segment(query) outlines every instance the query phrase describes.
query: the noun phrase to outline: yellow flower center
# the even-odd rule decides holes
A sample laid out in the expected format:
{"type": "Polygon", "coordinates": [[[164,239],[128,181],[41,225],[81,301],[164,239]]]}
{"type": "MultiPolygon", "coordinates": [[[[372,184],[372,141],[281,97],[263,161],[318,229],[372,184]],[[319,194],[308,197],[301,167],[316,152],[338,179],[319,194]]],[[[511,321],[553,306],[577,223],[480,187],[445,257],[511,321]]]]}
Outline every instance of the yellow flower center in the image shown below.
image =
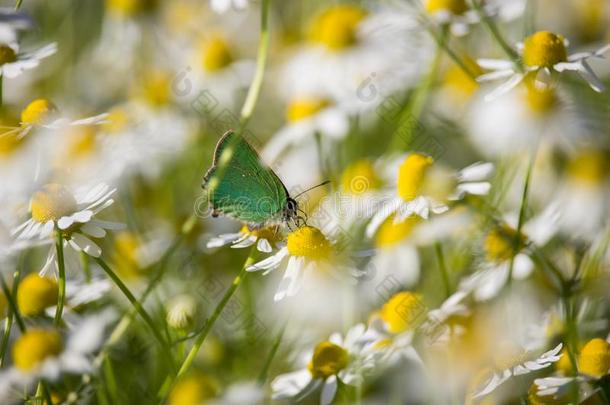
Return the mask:
{"type": "Polygon", "coordinates": [[[310,40],[323,45],[330,50],[335,51],[340,51],[355,44],[357,40],[357,32],[359,24],[366,18],[367,12],[363,9],[354,5],[349,5],[344,4],[330,7],[317,16],[313,22],[310,29],[310,40]]]}
{"type": "Polygon", "coordinates": [[[425,318],[427,310],[421,295],[407,291],[403,291],[392,296],[383,306],[380,311],[380,317],[386,324],[388,331],[392,333],[401,333],[406,331],[415,329],[425,318]]]}
{"type": "Polygon", "coordinates": [[[343,191],[350,194],[361,195],[373,190],[378,189],[380,185],[380,181],[375,172],[373,165],[369,160],[364,159],[356,162],[348,166],[344,171],[342,175],[341,182],[343,191]]]}
{"type": "Polygon", "coordinates": [[[58,290],[57,283],[50,278],[38,276],[40,275],[33,273],[25,277],[19,285],[17,296],[17,301],[19,309],[22,315],[29,316],[34,316],[41,315],[45,309],[57,304],[58,294],[58,290]]]}
{"type": "Polygon", "coordinates": [[[579,372],[599,378],[607,374],[610,369],[610,344],[606,341],[599,338],[591,339],[583,348],[578,359],[579,372]]]}
{"type": "Polygon", "coordinates": [[[42,124],[47,121],[50,116],[58,110],[53,103],[46,99],[37,99],[28,104],[21,114],[21,120],[22,124],[27,125],[33,125],[42,124]]]}
{"type": "Polygon", "coordinates": [[[232,63],[234,59],[230,46],[226,40],[219,36],[215,36],[208,40],[203,42],[202,47],[202,64],[205,71],[210,72],[216,72],[223,69],[232,63]]]}
{"type": "Polygon", "coordinates": [[[399,196],[406,201],[411,201],[417,197],[425,179],[427,171],[434,162],[434,161],[431,157],[417,153],[411,153],[401,165],[399,169],[397,187],[399,196]]]}
{"type": "MultiPolygon", "coordinates": [[[[479,83],[464,71],[465,70],[456,64],[452,64],[445,74],[445,85],[465,96],[467,98],[476,92],[479,88],[479,83]]],[[[469,70],[477,76],[481,75],[483,72],[478,64],[468,56],[464,56],[463,60],[469,70]]]]}
{"type": "Polygon", "coordinates": [[[61,353],[63,348],[61,335],[58,332],[38,329],[31,329],[18,338],[13,346],[12,352],[14,364],[17,368],[23,371],[30,371],[38,367],[41,363],[50,358],[55,357],[61,353]]]}
{"type": "Polygon", "coordinates": [[[428,0],[425,5],[426,10],[430,13],[433,14],[439,11],[448,11],[455,15],[460,15],[467,11],[468,7],[465,0],[428,0]]]}
{"type": "Polygon", "coordinates": [[[556,91],[551,87],[541,87],[540,85],[536,85],[535,80],[535,74],[531,74],[526,77],[525,83],[526,89],[526,99],[527,104],[532,111],[537,114],[543,115],[553,110],[558,102],[556,91]]]}
{"type": "Polygon", "coordinates": [[[307,98],[301,98],[291,101],[288,105],[286,111],[286,118],[288,122],[296,122],[312,116],[330,105],[330,101],[329,100],[312,97],[307,98]]]}
{"type": "Polygon", "coordinates": [[[600,184],[607,176],[607,172],[608,168],[604,154],[599,151],[593,150],[586,150],[579,154],[568,163],[568,175],[570,179],[578,183],[595,186],[600,184]]]}
{"type": "Polygon", "coordinates": [[[314,350],[311,361],[308,365],[308,369],[314,378],[318,378],[325,379],[336,374],[347,366],[349,362],[349,355],[347,351],[341,347],[328,341],[324,341],[317,345],[314,350]]]}
{"type": "Polygon", "coordinates": [[[157,107],[167,105],[171,99],[171,76],[165,72],[155,71],[146,74],[142,82],[142,86],[139,90],[141,98],[152,106],[157,107]]]}
{"type": "Polygon", "coordinates": [[[8,157],[12,155],[19,147],[22,143],[21,142],[24,138],[17,136],[12,136],[11,134],[1,133],[0,131],[0,158],[4,157],[8,157]]]}
{"type": "Polygon", "coordinates": [[[508,225],[504,225],[501,227],[493,230],[486,236],[484,244],[487,259],[493,262],[502,262],[512,258],[524,248],[527,240],[526,236],[522,234],[517,238],[517,231],[508,225]]]}
{"type": "Polygon", "coordinates": [[[289,234],[287,241],[287,248],[290,255],[304,257],[313,260],[324,260],[330,258],[332,251],[332,247],[329,241],[319,229],[309,226],[304,226],[289,234]]]}
{"type": "Polygon", "coordinates": [[[539,31],[525,39],[523,53],[523,62],[528,66],[552,68],[556,64],[567,60],[567,52],[563,37],[559,35],[546,31],[539,31]]]}
{"type": "Polygon", "coordinates": [[[17,59],[15,51],[9,46],[5,44],[1,44],[3,45],[0,45],[0,66],[9,63],[15,62],[17,59]]]}
{"type": "Polygon", "coordinates": [[[106,8],[110,11],[116,14],[127,17],[134,15],[142,9],[144,5],[142,0],[106,0],[106,8]]]}
{"type": "Polygon", "coordinates": [[[74,213],[77,208],[77,203],[73,194],[64,186],[57,184],[47,184],[41,190],[36,192],[32,198],[31,203],[31,211],[32,217],[35,221],[43,223],[51,220],[56,221],[62,217],[74,213]]]}
{"type": "Polygon", "coordinates": [[[169,396],[169,405],[201,405],[207,400],[215,397],[219,390],[218,383],[210,377],[202,373],[199,372],[179,380],[172,390],[169,396]]]}
{"type": "Polygon", "coordinates": [[[402,222],[394,223],[395,218],[394,214],[386,219],[382,225],[378,229],[375,240],[375,243],[378,248],[385,248],[393,246],[402,241],[411,235],[414,228],[420,221],[419,216],[412,215],[402,222]]]}
{"type": "Polygon", "coordinates": [[[270,242],[277,241],[279,237],[279,229],[276,227],[270,227],[258,229],[250,229],[245,225],[241,228],[240,233],[256,237],[258,239],[265,239],[270,242]]]}
{"type": "Polygon", "coordinates": [[[564,347],[561,352],[561,357],[555,366],[557,370],[561,372],[564,375],[571,375],[573,370],[572,363],[570,359],[570,356],[566,348],[564,347]]]}
{"type": "Polygon", "coordinates": [[[68,161],[89,157],[95,150],[97,144],[96,141],[96,130],[95,126],[90,125],[86,126],[79,126],[72,129],[68,134],[66,156],[68,161]]]}
{"type": "Polygon", "coordinates": [[[130,121],[129,115],[125,108],[121,107],[114,107],[109,111],[108,116],[105,123],[102,124],[102,128],[106,131],[110,133],[117,133],[121,131],[127,127],[130,121]]]}
{"type": "Polygon", "coordinates": [[[134,233],[127,231],[123,231],[115,235],[114,244],[115,251],[114,260],[117,269],[124,277],[135,277],[140,275],[141,265],[140,267],[139,251],[142,245],[141,241],[134,233]]]}

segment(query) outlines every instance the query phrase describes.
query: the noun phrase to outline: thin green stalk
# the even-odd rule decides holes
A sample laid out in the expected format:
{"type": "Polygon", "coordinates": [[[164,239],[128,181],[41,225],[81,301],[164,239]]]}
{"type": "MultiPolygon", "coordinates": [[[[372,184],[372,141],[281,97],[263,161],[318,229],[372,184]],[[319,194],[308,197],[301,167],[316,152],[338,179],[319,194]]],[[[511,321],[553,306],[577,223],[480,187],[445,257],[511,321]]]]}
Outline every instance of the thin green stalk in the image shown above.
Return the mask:
{"type": "Polygon", "coordinates": [[[258,99],[262,85],[267,59],[270,39],[269,24],[269,12],[270,0],[263,0],[261,8],[261,28],[255,75],[251,84],[241,111],[241,129],[245,128],[252,115],[258,99]]]}
{"type": "Polygon", "coordinates": [[[524,70],[518,54],[508,43],[503,37],[494,21],[485,13],[479,0],[471,0],[472,8],[476,11],[484,26],[486,27],[493,38],[498,44],[506,55],[513,61],[513,63],[519,72],[523,72],[524,70]]]}
{"type": "MultiPolygon", "coordinates": [[[[513,243],[513,252],[517,252],[522,242],[522,236],[521,231],[524,223],[527,206],[527,201],[531,179],[537,155],[537,148],[535,148],[532,154],[527,170],[522,194],[521,203],[518,219],[516,234],[513,243]]],[[[507,284],[510,285],[512,280],[514,266],[515,256],[513,253],[510,260],[507,284]]]]}
{"type": "Polygon", "coordinates": [[[274,359],[283,338],[286,327],[286,325],[284,325],[278,334],[275,339],[272,347],[266,360],[262,370],[261,371],[258,378],[258,382],[259,386],[263,386],[266,382],[268,375],[269,370],[273,360],[274,359]]]}
{"type": "MultiPolygon", "coordinates": [[[[403,149],[401,145],[409,146],[413,137],[413,133],[417,126],[430,90],[437,74],[442,53],[442,45],[437,46],[435,57],[427,75],[411,97],[409,101],[398,117],[398,127],[393,135],[390,147],[391,150],[398,150],[403,149]]],[[[446,28],[443,32],[443,36],[442,43],[446,40],[447,32],[446,28]]]]}
{"type": "Polygon", "coordinates": [[[0,74],[0,107],[4,106],[3,105],[3,76],[4,75],[0,74]]]}
{"type": "Polygon", "coordinates": [[[206,321],[205,326],[197,338],[175,377],[174,376],[169,384],[165,384],[160,393],[163,398],[169,392],[175,381],[186,373],[190,368],[206,338],[231,298],[247,274],[246,269],[250,266],[255,263],[256,257],[256,244],[251,248],[249,256],[238,274],[234,279],[231,285],[227,290],[213,312],[209,319],[206,321]]]}
{"type": "Polygon", "coordinates": [[[22,4],[23,0],[17,0],[15,6],[15,10],[19,10],[22,4]]]}
{"type": "Polygon", "coordinates": [[[92,275],[90,265],[89,254],[88,256],[85,252],[81,252],[80,256],[81,262],[81,266],[85,275],[85,279],[87,283],[91,283],[92,279],[92,275]]]}
{"type": "Polygon", "coordinates": [[[150,328],[155,338],[161,346],[164,353],[168,358],[173,366],[173,359],[171,355],[171,350],[168,343],[162,336],[154,322],[150,316],[128,288],[122,281],[118,275],[111,269],[103,259],[99,258],[95,258],[96,261],[121,291],[125,297],[129,300],[133,307],[150,328]]]}
{"type": "Polygon", "coordinates": [[[63,245],[63,237],[61,232],[58,228],[56,231],[56,249],[58,265],[59,274],[58,285],[58,300],[57,307],[54,319],[55,326],[59,326],[61,324],[61,320],[65,301],[66,278],[65,269],[65,265],[63,245]]]}
{"type": "Polygon", "coordinates": [[[447,268],[445,263],[444,256],[441,244],[438,242],[436,242],[434,248],[435,246],[435,251],[441,276],[445,290],[445,298],[448,298],[451,294],[451,288],[447,268]]]}
{"type": "Polygon", "coordinates": [[[14,316],[14,318],[21,332],[25,332],[26,328],[25,324],[19,312],[18,307],[13,294],[9,289],[7,284],[2,274],[0,272],[0,285],[4,294],[5,294],[9,307],[9,309],[14,316]]]}
{"type": "Polygon", "coordinates": [[[477,80],[476,79],[478,75],[468,66],[468,64],[461,59],[456,52],[451,49],[448,43],[445,38],[445,35],[442,35],[436,32],[434,28],[426,24],[426,29],[435,41],[437,45],[444,50],[457,66],[473,80],[477,80]]]}
{"type": "Polygon", "coordinates": [[[4,330],[2,338],[0,342],[0,368],[4,367],[4,362],[9,340],[13,322],[13,312],[10,310],[5,320],[4,326],[4,330]]]}

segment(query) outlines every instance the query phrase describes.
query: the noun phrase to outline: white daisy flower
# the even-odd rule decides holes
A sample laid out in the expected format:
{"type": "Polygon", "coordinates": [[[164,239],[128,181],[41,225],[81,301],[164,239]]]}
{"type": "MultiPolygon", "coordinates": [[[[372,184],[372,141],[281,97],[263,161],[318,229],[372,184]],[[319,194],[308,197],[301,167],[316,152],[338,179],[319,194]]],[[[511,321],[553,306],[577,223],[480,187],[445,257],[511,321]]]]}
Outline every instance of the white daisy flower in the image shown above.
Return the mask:
{"type": "Polygon", "coordinates": [[[17,77],[23,73],[24,71],[34,69],[40,64],[41,60],[50,56],[57,52],[57,43],[52,43],[31,52],[20,52],[19,47],[16,43],[12,44],[4,44],[0,45],[0,73],[4,77],[11,79],[17,77]]]}
{"type": "Polygon", "coordinates": [[[292,57],[282,69],[279,84],[283,91],[297,95],[327,95],[341,108],[350,113],[372,111],[394,92],[414,87],[432,54],[431,41],[426,37],[411,10],[404,10],[394,7],[382,7],[371,10],[352,4],[342,4],[326,7],[312,21],[307,42],[297,47],[292,57]],[[401,39],[409,37],[409,42],[401,39]]]}
{"type": "Polygon", "coordinates": [[[465,194],[486,195],[492,186],[486,179],[493,173],[494,167],[492,163],[476,163],[457,172],[450,173],[434,164],[434,159],[426,155],[418,153],[411,153],[404,158],[397,171],[396,188],[390,192],[396,193],[396,197],[386,197],[379,205],[378,210],[373,216],[366,230],[367,237],[372,237],[387,218],[395,214],[394,222],[400,223],[414,214],[427,219],[430,213],[439,214],[446,212],[449,208],[446,204],[452,200],[461,199],[465,194]]]}
{"type": "Polygon", "coordinates": [[[331,335],[328,341],[321,342],[314,348],[313,353],[308,353],[303,356],[304,362],[309,362],[307,366],[301,370],[281,375],[275,378],[271,384],[273,399],[290,399],[298,401],[308,396],[321,387],[320,405],[329,405],[335,397],[338,386],[338,381],[350,385],[360,385],[364,376],[375,368],[379,352],[374,349],[375,343],[367,333],[364,324],[358,324],[350,329],[344,338],[338,333],[331,335]]]}
{"type": "Polygon", "coordinates": [[[592,58],[605,58],[605,54],[610,50],[609,44],[594,52],[582,52],[568,55],[567,50],[568,42],[562,36],[546,31],[539,31],[525,39],[524,44],[519,44],[524,72],[516,69],[513,61],[494,59],[481,59],[477,61],[480,66],[494,71],[480,76],[476,79],[481,82],[507,78],[508,80],[486,96],[486,100],[491,100],[507,92],[515,87],[529,74],[533,74],[540,86],[545,86],[548,81],[548,77],[555,73],[560,73],[566,71],[574,71],[579,73],[589,84],[594,91],[601,92],[605,87],[601,81],[593,71],[588,62],[592,58]]]}
{"type": "Polygon", "coordinates": [[[556,205],[551,205],[538,216],[533,218],[522,225],[521,236],[516,235],[517,219],[516,215],[506,219],[506,223],[490,231],[485,238],[484,245],[486,260],[482,270],[478,271],[463,281],[460,286],[460,290],[473,293],[475,299],[479,301],[488,300],[496,296],[507,283],[510,271],[511,260],[513,264],[512,275],[513,280],[522,280],[530,276],[534,268],[534,263],[530,257],[527,248],[530,243],[538,247],[543,246],[554,236],[558,229],[559,214],[556,205]],[[514,242],[518,239],[518,243],[514,242]]]}
{"type": "Polygon", "coordinates": [[[105,122],[108,114],[105,113],[80,119],[74,119],[63,117],[59,114],[56,106],[50,101],[46,99],[35,99],[22,110],[21,115],[20,127],[4,127],[0,136],[15,136],[18,138],[22,138],[28,134],[33,128],[53,129],[58,130],[76,126],[91,125],[99,125],[105,122]]]}
{"type": "MultiPolygon", "coordinates": [[[[64,242],[64,247],[69,246],[78,252],[82,252],[95,257],[100,257],[101,249],[91,238],[101,238],[105,236],[108,229],[120,229],[123,225],[115,223],[96,219],[96,215],[103,210],[113,204],[112,196],[116,190],[105,184],[100,184],[94,187],[84,187],[74,192],[59,184],[48,184],[32,196],[30,207],[32,217],[15,229],[12,233],[19,239],[37,239],[41,240],[53,238],[54,231],[61,232],[64,242]]],[[[56,255],[55,246],[50,252],[42,272],[44,273],[55,260],[56,255]]]]}
{"type": "Polygon", "coordinates": [[[220,14],[226,13],[228,11],[232,8],[239,11],[243,10],[247,8],[250,0],[210,0],[210,6],[212,10],[220,14]]]}
{"type": "Polygon", "coordinates": [[[288,105],[286,115],[287,123],[275,133],[262,152],[262,157],[268,162],[274,162],[286,148],[300,143],[304,140],[317,136],[323,136],[335,140],[342,139],[349,131],[349,118],[345,111],[328,99],[318,96],[304,96],[293,99],[288,105]]]}
{"type": "Polygon", "coordinates": [[[93,360],[92,356],[104,341],[104,332],[108,325],[113,322],[115,316],[108,312],[85,317],[73,328],[69,335],[64,337],[59,331],[52,329],[29,329],[16,339],[12,348],[12,354],[13,366],[0,372],[0,398],[8,401],[16,398],[22,398],[23,390],[28,390],[32,388],[33,384],[41,379],[52,381],[58,380],[63,373],[72,374],[79,374],[93,372],[93,360]]]}
{"type": "Polygon", "coordinates": [[[245,224],[239,232],[224,234],[222,234],[209,240],[206,244],[206,248],[216,248],[229,245],[233,248],[246,248],[256,244],[258,252],[270,253],[277,244],[280,230],[276,227],[259,229],[257,230],[250,230],[245,224]]]}
{"type": "Polygon", "coordinates": [[[0,42],[9,43],[17,42],[18,32],[30,29],[34,26],[33,20],[27,15],[14,9],[13,7],[0,7],[0,42]]]}
{"type": "Polygon", "coordinates": [[[317,228],[310,226],[302,226],[288,235],[287,244],[273,255],[247,268],[248,272],[263,271],[263,276],[279,268],[282,263],[287,261],[287,266],[274,298],[276,302],[288,297],[296,295],[302,287],[305,277],[313,277],[307,273],[327,272],[335,274],[340,278],[353,276],[354,270],[340,263],[336,259],[335,248],[329,239],[317,228]]]}
{"type": "Polygon", "coordinates": [[[528,374],[548,367],[557,362],[561,359],[562,354],[560,353],[563,347],[562,342],[554,348],[542,354],[533,360],[527,360],[528,354],[526,353],[518,357],[516,364],[498,371],[494,371],[486,382],[482,386],[473,393],[473,398],[476,399],[488,395],[513,376],[518,376],[528,374]]]}

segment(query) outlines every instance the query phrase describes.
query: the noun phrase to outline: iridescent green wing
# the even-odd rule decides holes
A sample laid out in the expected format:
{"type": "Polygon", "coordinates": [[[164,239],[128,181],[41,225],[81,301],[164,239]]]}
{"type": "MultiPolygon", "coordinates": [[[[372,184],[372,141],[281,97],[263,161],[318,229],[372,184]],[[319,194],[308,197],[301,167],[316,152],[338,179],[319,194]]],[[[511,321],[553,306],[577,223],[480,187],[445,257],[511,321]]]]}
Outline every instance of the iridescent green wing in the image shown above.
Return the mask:
{"type": "Polygon", "coordinates": [[[227,132],[219,141],[216,147],[213,164],[204,177],[203,186],[207,190],[209,200],[215,213],[228,216],[249,224],[261,225],[270,220],[276,219],[286,206],[288,193],[282,182],[272,170],[262,163],[256,151],[240,136],[232,132],[227,132]],[[225,166],[219,170],[220,165],[225,166]]]}

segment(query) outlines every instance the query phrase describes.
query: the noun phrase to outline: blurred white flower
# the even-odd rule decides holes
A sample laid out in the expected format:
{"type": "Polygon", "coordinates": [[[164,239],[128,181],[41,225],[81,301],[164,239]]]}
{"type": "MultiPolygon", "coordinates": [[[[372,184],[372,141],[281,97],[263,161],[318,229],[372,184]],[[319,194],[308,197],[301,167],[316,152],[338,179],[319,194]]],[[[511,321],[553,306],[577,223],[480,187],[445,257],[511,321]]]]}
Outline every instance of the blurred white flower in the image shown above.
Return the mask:
{"type": "Polygon", "coordinates": [[[249,0],[210,0],[210,7],[216,12],[222,14],[228,11],[233,7],[236,10],[241,10],[246,9],[249,3],[249,0]]]}
{"type": "Polygon", "coordinates": [[[272,251],[278,241],[280,231],[277,227],[254,230],[250,230],[245,224],[239,232],[223,234],[212,238],[206,243],[206,248],[215,248],[229,245],[233,248],[246,248],[256,244],[258,252],[269,253],[272,251]]]}
{"type": "Polygon", "coordinates": [[[52,43],[31,52],[20,52],[17,44],[7,45],[0,45],[0,74],[7,78],[11,79],[16,77],[23,73],[24,71],[34,69],[39,65],[41,60],[54,54],[57,50],[57,43],[52,43]]]}

